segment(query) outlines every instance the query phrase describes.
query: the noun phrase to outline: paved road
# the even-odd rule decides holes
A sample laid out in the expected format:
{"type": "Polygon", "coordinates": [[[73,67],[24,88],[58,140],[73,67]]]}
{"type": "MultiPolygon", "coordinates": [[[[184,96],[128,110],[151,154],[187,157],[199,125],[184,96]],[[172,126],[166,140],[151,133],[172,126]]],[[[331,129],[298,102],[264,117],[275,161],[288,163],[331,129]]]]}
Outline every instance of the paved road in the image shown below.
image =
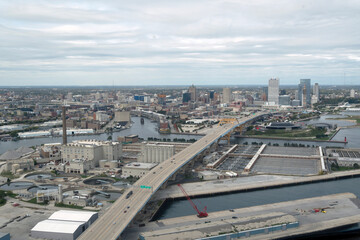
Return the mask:
{"type": "Polygon", "coordinates": [[[235,127],[251,120],[265,113],[258,113],[255,115],[251,115],[250,117],[242,118],[238,124],[226,124],[221,127],[217,128],[211,133],[205,136],[182,151],[176,154],[171,158],[161,163],[146,175],[142,177],[116,201],[113,204],[109,209],[78,238],[78,240],[90,240],[107,239],[105,240],[117,239],[136,215],[142,209],[152,196],[161,186],[168,179],[183,166],[209,146],[220,138],[228,133],[235,127]],[[140,188],[141,185],[150,186],[152,189],[146,189],[140,188]],[[133,193],[127,198],[125,197],[131,192],[133,193]]]}

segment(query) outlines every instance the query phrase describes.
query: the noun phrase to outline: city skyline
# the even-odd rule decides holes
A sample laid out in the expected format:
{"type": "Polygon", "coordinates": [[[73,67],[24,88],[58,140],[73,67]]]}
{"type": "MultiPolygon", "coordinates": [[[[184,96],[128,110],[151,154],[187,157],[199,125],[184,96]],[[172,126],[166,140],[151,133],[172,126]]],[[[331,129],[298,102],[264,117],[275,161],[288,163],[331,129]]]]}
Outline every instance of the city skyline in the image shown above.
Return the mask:
{"type": "Polygon", "coordinates": [[[257,85],[266,85],[269,78],[275,75],[289,84],[297,84],[299,79],[310,78],[322,85],[355,85],[360,75],[359,67],[360,53],[358,46],[360,35],[357,27],[360,22],[359,12],[360,3],[356,1],[315,1],[299,1],[292,3],[285,1],[269,2],[265,1],[239,2],[226,1],[198,2],[183,1],[179,2],[155,1],[151,2],[121,3],[114,1],[97,2],[93,1],[86,2],[76,1],[67,2],[21,1],[14,2],[6,1],[0,3],[1,54],[0,59],[0,86],[22,86],[71,85],[85,86],[94,85],[189,85],[219,85],[217,84],[242,85],[251,82],[257,85]]]}

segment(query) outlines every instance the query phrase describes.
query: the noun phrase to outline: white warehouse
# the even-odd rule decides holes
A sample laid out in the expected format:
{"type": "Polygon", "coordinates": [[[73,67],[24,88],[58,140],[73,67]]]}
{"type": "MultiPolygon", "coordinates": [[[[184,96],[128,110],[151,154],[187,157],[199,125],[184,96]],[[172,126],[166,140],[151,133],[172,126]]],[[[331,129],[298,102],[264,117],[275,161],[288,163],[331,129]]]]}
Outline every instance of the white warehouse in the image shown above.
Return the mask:
{"type": "Polygon", "coordinates": [[[98,212],[80,211],[75,211],[61,210],[54,213],[46,220],[40,222],[36,224],[34,228],[31,229],[31,237],[34,238],[48,239],[61,240],[75,240],[79,236],[98,218],[98,212]]]}

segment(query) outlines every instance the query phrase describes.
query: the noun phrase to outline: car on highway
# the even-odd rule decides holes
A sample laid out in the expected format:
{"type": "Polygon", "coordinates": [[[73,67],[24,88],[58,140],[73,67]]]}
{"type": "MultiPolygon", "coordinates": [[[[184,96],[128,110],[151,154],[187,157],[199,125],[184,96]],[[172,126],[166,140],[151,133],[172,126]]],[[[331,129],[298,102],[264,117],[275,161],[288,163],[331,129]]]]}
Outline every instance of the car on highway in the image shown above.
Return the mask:
{"type": "Polygon", "coordinates": [[[126,199],[128,199],[133,193],[133,191],[131,191],[126,195],[126,199]]]}

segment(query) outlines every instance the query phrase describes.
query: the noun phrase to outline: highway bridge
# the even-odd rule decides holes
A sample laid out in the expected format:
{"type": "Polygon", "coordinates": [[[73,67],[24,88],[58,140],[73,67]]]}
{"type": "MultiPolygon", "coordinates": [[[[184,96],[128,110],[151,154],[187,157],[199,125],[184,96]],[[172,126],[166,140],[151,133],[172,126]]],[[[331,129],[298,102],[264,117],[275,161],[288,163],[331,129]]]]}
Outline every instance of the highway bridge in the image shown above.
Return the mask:
{"type": "Polygon", "coordinates": [[[214,131],[200,139],[182,151],[176,154],[172,157],[161,163],[147,174],[142,177],[117,200],[107,209],[105,213],[86,230],[77,240],[92,240],[107,239],[105,240],[120,239],[121,234],[132,220],[142,209],[151,198],[156,191],[174,174],[198,155],[222,138],[227,136],[239,126],[243,126],[247,123],[252,121],[261,116],[268,114],[263,112],[260,112],[240,119],[236,122],[230,122],[216,128],[214,128],[214,131]]]}

